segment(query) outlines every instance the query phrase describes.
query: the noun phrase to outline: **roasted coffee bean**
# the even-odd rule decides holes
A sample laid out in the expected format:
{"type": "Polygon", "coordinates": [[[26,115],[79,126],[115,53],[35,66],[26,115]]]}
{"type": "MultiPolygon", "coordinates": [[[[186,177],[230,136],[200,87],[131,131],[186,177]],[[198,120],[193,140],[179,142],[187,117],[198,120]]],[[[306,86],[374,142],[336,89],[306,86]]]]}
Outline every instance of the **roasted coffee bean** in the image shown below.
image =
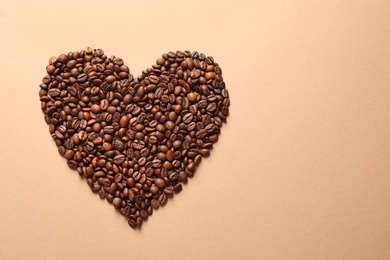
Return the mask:
{"type": "Polygon", "coordinates": [[[74,151],[72,150],[67,150],[63,156],[68,160],[69,160],[73,159],[74,153],[74,151]]]}
{"type": "Polygon", "coordinates": [[[114,133],[115,130],[113,126],[107,126],[103,128],[104,132],[108,134],[110,134],[114,133]]]}
{"type": "Polygon", "coordinates": [[[201,161],[202,157],[200,154],[198,155],[193,159],[195,160],[193,160],[196,165],[200,165],[199,164],[201,161]]]}
{"type": "Polygon", "coordinates": [[[112,142],[112,146],[115,150],[122,151],[124,149],[124,145],[122,141],[119,139],[114,139],[113,144],[112,142]]]}
{"type": "Polygon", "coordinates": [[[170,187],[166,187],[164,190],[164,192],[167,196],[171,197],[173,194],[173,188],[169,186],[170,187]]]}
{"type": "Polygon", "coordinates": [[[181,191],[183,186],[194,173],[202,158],[209,155],[213,144],[218,141],[221,126],[228,116],[230,103],[229,93],[223,80],[221,69],[214,59],[201,53],[185,51],[169,52],[162,55],[151,68],[146,70],[137,78],[130,74],[130,70],[119,57],[105,55],[103,50],[88,47],[81,51],[68,53],[50,59],[40,86],[39,95],[41,108],[49,125],[49,131],[57,146],[59,154],[65,158],[69,167],[79,173],[87,182],[92,191],[113,205],[127,219],[130,226],[134,228],[138,227],[161,205],[167,203],[168,198],[181,191]]]}
{"type": "Polygon", "coordinates": [[[205,137],[207,133],[206,129],[203,129],[199,130],[196,134],[196,138],[201,139],[205,137]]]}
{"type": "Polygon", "coordinates": [[[93,104],[90,109],[91,109],[91,113],[92,112],[95,114],[99,113],[101,109],[100,105],[94,104],[93,104]]]}
{"type": "Polygon", "coordinates": [[[70,168],[74,170],[76,170],[78,165],[77,166],[77,162],[73,160],[69,160],[67,163],[70,168]]]}
{"type": "Polygon", "coordinates": [[[100,198],[103,199],[106,197],[106,193],[105,193],[104,189],[100,189],[98,193],[100,198]]]}
{"type": "Polygon", "coordinates": [[[152,199],[151,204],[151,205],[154,209],[158,209],[160,204],[159,205],[159,201],[155,199],[152,199]]]}
{"type": "Polygon", "coordinates": [[[118,165],[122,164],[125,160],[125,155],[121,154],[116,156],[115,156],[113,160],[114,163],[118,165]]]}
{"type": "Polygon", "coordinates": [[[176,184],[173,188],[174,193],[179,193],[182,189],[182,184],[178,183],[179,184],[176,184]]]}
{"type": "Polygon", "coordinates": [[[98,193],[100,191],[101,187],[98,183],[94,183],[92,187],[92,191],[95,193],[98,193]]]}
{"type": "Polygon", "coordinates": [[[130,220],[129,218],[128,223],[131,228],[136,228],[137,226],[135,220],[131,219],[130,220]]]}
{"type": "Polygon", "coordinates": [[[121,204],[121,202],[122,202],[120,198],[114,198],[112,204],[113,202],[113,204],[115,208],[119,208],[121,204]]]}
{"type": "Polygon", "coordinates": [[[48,94],[50,97],[56,97],[60,96],[61,92],[59,89],[55,88],[51,89],[49,89],[48,94]]]}
{"type": "Polygon", "coordinates": [[[193,115],[192,113],[188,113],[183,116],[183,121],[185,124],[189,124],[193,119],[193,115]]]}
{"type": "Polygon", "coordinates": [[[165,179],[159,178],[158,177],[155,181],[155,184],[158,188],[163,189],[165,187],[166,183],[164,180],[165,179]]]}
{"type": "Polygon", "coordinates": [[[160,205],[165,205],[167,201],[168,198],[166,194],[164,193],[162,194],[161,194],[158,200],[160,205]]]}

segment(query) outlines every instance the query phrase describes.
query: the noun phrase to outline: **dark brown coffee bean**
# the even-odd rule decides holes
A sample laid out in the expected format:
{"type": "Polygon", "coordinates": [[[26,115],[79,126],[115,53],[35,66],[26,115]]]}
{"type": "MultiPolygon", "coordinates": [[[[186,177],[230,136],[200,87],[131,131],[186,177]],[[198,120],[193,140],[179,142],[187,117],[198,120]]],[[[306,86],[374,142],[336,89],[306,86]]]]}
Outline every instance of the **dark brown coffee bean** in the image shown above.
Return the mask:
{"type": "Polygon", "coordinates": [[[218,135],[215,134],[209,137],[210,142],[214,143],[218,141],[218,135]]]}
{"type": "Polygon", "coordinates": [[[141,210],[141,213],[140,213],[143,220],[146,220],[148,218],[148,214],[146,210],[141,210]]]}
{"type": "Polygon", "coordinates": [[[210,155],[210,150],[208,149],[201,149],[200,152],[201,155],[205,157],[210,155]]]}
{"type": "Polygon", "coordinates": [[[178,193],[182,190],[182,186],[179,182],[178,184],[176,184],[173,188],[174,193],[178,193]]]}
{"type": "Polygon", "coordinates": [[[95,193],[98,193],[100,191],[101,187],[98,183],[94,183],[92,187],[92,191],[95,193]]]}
{"type": "Polygon", "coordinates": [[[137,226],[135,220],[131,219],[130,220],[129,218],[128,223],[131,228],[136,228],[137,226]]]}
{"type": "Polygon", "coordinates": [[[78,165],[77,166],[77,162],[73,160],[69,160],[67,163],[70,168],[74,170],[76,170],[78,165]]]}
{"type": "MultiPolygon", "coordinates": [[[[115,138],[112,144],[112,146],[115,150],[122,151],[124,149],[124,145],[122,141],[120,139],[116,138],[116,140],[115,138]]],[[[124,156],[123,157],[124,159],[124,156]]],[[[115,158],[114,159],[115,161],[115,158]]]]}

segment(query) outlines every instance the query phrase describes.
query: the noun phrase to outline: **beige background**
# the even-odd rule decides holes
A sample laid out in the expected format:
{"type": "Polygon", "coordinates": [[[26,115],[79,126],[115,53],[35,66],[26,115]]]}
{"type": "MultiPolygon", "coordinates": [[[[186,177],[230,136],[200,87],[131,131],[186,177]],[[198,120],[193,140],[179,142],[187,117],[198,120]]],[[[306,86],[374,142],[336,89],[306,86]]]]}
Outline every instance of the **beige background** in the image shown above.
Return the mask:
{"type": "Polygon", "coordinates": [[[1,84],[0,163],[1,167],[0,212],[0,259],[155,259],[390,259],[390,7],[388,0],[344,1],[329,0],[317,1],[93,1],[8,1],[0,0],[0,72],[1,84]],[[65,52],[80,50],[87,46],[103,49],[107,54],[121,57],[136,75],[149,66],[164,52],[189,49],[212,55],[221,66],[226,83],[231,95],[231,113],[211,156],[202,162],[195,175],[180,195],[169,201],[167,206],[155,212],[139,231],[131,230],[122,216],[116,213],[112,206],[97,197],[59,155],[41,113],[38,95],[39,85],[49,58],[65,52]]]}

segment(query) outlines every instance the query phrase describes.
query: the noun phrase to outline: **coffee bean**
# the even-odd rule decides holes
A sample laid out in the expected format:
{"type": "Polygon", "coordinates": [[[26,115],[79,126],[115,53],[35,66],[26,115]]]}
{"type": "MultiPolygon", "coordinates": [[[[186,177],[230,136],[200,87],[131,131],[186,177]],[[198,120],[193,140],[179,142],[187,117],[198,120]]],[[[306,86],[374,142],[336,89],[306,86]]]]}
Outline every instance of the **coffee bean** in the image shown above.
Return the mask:
{"type": "Polygon", "coordinates": [[[106,193],[105,193],[104,189],[100,189],[98,193],[100,198],[103,199],[106,197],[106,193]]]}
{"type": "Polygon", "coordinates": [[[95,193],[98,193],[100,191],[101,187],[98,183],[94,183],[92,187],[92,191],[95,193]]]}
{"type": "Polygon", "coordinates": [[[139,181],[141,178],[141,173],[138,171],[136,171],[134,172],[132,177],[133,177],[135,181],[139,181]]]}
{"type": "Polygon", "coordinates": [[[195,170],[195,165],[196,167],[195,163],[189,163],[187,167],[188,169],[188,170],[192,171],[195,170]]]}
{"type": "Polygon", "coordinates": [[[179,181],[185,183],[187,183],[188,177],[186,173],[187,172],[181,171],[179,174],[179,181]]]}
{"type": "Polygon", "coordinates": [[[172,131],[174,129],[175,125],[172,121],[167,121],[165,124],[165,129],[172,131]]]}
{"type": "Polygon", "coordinates": [[[69,160],[73,159],[74,153],[74,151],[72,150],[67,150],[63,156],[68,160],[69,160]]]}
{"type": "Polygon", "coordinates": [[[184,183],[194,174],[196,166],[200,164],[202,157],[208,156],[213,145],[218,139],[222,123],[228,117],[230,104],[229,93],[223,80],[221,69],[212,57],[206,57],[203,53],[185,51],[169,52],[162,55],[151,68],[146,70],[137,79],[130,74],[130,70],[119,57],[107,57],[102,50],[88,47],[81,51],[72,52],[51,58],[39,90],[40,106],[45,115],[45,120],[49,125],[49,131],[57,146],[59,154],[65,158],[69,167],[79,173],[87,182],[92,191],[108,201],[127,219],[130,226],[134,228],[139,227],[159,206],[167,203],[168,198],[181,191],[184,183]]]}
{"type": "Polygon", "coordinates": [[[99,113],[101,109],[100,105],[94,104],[91,106],[91,112],[93,112],[95,114],[99,113]]]}
{"type": "Polygon", "coordinates": [[[115,130],[113,126],[107,126],[103,128],[104,132],[108,134],[110,134],[114,133],[115,130]]]}
{"type": "Polygon", "coordinates": [[[81,83],[86,81],[88,77],[87,74],[83,73],[77,76],[77,80],[80,84],[81,83]]]}
{"type": "Polygon", "coordinates": [[[57,61],[64,64],[68,62],[69,59],[68,58],[65,54],[62,54],[58,57],[57,61]]]}
{"type": "Polygon", "coordinates": [[[169,197],[173,195],[174,191],[173,193],[173,188],[169,186],[170,187],[166,187],[164,190],[164,192],[168,197],[169,195],[169,197]]]}
{"type": "Polygon", "coordinates": [[[78,165],[77,166],[77,162],[73,160],[69,160],[67,163],[70,168],[74,170],[76,170],[78,165]]]}
{"type": "Polygon", "coordinates": [[[141,210],[141,213],[140,213],[143,220],[146,220],[148,218],[148,214],[147,211],[143,210],[141,210]]]}
{"type": "Polygon", "coordinates": [[[136,228],[137,226],[135,221],[131,219],[130,220],[129,218],[128,223],[131,228],[136,228]]]}
{"type": "Polygon", "coordinates": [[[202,129],[200,130],[196,133],[196,137],[199,139],[201,139],[205,137],[207,133],[206,129],[202,129]]]}
{"type": "Polygon", "coordinates": [[[183,121],[185,124],[189,124],[193,119],[193,114],[191,113],[186,113],[183,117],[183,121]]]}
{"type": "Polygon", "coordinates": [[[179,193],[182,189],[182,184],[178,183],[179,184],[176,184],[173,188],[174,193],[179,193]]]}
{"type": "Polygon", "coordinates": [[[210,150],[208,149],[201,149],[200,152],[201,155],[205,157],[209,156],[210,154],[210,150]]]}
{"type": "Polygon", "coordinates": [[[117,185],[114,181],[113,183],[111,183],[109,191],[110,194],[114,194],[117,189],[117,185]]]}
{"type": "Polygon", "coordinates": [[[151,201],[151,205],[154,209],[158,209],[160,204],[159,205],[159,201],[155,199],[152,199],[151,201]]]}
{"type": "Polygon", "coordinates": [[[149,77],[149,81],[153,84],[157,84],[159,82],[159,78],[155,75],[150,75],[149,77]]]}
{"type": "Polygon", "coordinates": [[[195,164],[198,165],[200,164],[202,157],[200,154],[196,156],[193,161],[194,161],[195,164]]]}
{"type": "Polygon", "coordinates": [[[56,97],[60,96],[61,92],[59,89],[55,88],[51,89],[49,89],[48,94],[50,97],[56,97]]]}
{"type": "Polygon", "coordinates": [[[164,180],[162,178],[158,178],[155,180],[155,184],[158,188],[162,189],[164,188],[166,184],[164,180]]]}
{"type": "Polygon", "coordinates": [[[120,155],[118,155],[114,157],[113,162],[118,165],[122,164],[125,160],[125,156],[122,154],[120,155]]]}
{"type": "Polygon", "coordinates": [[[162,205],[162,206],[166,204],[168,198],[166,194],[164,193],[162,194],[161,194],[158,200],[160,205],[162,205]]]}
{"type": "Polygon", "coordinates": [[[120,198],[114,198],[112,204],[113,202],[113,204],[115,208],[119,208],[121,204],[121,202],[122,202],[120,198]]]}
{"type": "Polygon", "coordinates": [[[127,126],[129,122],[129,118],[125,115],[123,115],[120,119],[119,125],[124,128],[127,127],[127,126]]]}
{"type": "Polygon", "coordinates": [[[167,161],[166,160],[163,164],[163,167],[168,170],[172,169],[172,167],[173,167],[171,162],[167,161]]]}

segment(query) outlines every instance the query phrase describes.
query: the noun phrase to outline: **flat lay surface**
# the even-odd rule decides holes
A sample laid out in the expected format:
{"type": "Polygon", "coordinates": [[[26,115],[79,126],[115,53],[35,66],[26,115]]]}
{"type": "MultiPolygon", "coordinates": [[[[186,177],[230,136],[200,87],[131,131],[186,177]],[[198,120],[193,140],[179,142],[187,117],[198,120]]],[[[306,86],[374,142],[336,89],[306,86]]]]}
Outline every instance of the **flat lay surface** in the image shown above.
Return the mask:
{"type": "Polygon", "coordinates": [[[0,11],[0,75],[2,87],[1,95],[0,152],[1,177],[0,202],[0,259],[117,259],[122,258],[169,259],[390,259],[390,159],[390,46],[390,3],[386,1],[200,1],[196,2],[170,1],[147,2],[103,1],[72,1],[54,3],[50,1],[21,2],[2,0],[0,11]],[[102,48],[106,54],[120,56],[136,78],[165,52],[180,50],[195,50],[212,56],[221,67],[231,103],[228,118],[209,157],[204,158],[187,185],[136,230],[130,228],[125,218],[116,212],[113,206],[100,199],[58,153],[45,122],[38,93],[50,57],[86,48],[102,48]]]}

